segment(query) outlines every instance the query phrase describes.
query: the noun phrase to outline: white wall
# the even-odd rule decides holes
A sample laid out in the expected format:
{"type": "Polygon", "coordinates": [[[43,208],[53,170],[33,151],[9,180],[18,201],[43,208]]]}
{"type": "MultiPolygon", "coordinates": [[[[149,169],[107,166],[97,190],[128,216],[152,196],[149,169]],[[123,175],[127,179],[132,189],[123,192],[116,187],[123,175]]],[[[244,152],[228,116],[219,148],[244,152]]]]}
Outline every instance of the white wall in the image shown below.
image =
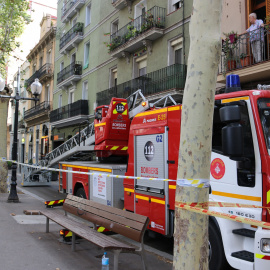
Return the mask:
{"type": "Polygon", "coordinates": [[[222,36],[224,36],[223,33],[228,33],[232,31],[236,32],[239,34],[243,33],[246,29],[246,9],[245,4],[246,0],[224,0],[223,5],[222,19],[221,28],[222,36]]]}

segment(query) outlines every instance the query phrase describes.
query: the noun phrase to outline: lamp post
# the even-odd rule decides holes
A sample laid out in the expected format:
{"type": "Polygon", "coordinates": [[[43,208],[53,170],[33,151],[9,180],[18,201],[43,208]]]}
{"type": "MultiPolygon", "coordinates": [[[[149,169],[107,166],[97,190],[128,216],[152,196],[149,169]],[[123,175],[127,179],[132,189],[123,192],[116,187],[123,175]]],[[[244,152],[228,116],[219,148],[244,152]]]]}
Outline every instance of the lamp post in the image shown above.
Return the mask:
{"type": "MultiPolygon", "coordinates": [[[[17,82],[17,90],[15,96],[8,96],[0,95],[0,98],[6,98],[13,99],[15,102],[15,107],[14,128],[14,132],[12,150],[12,159],[13,161],[17,161],[17,151],[18,145],[17,147],[18,129],[18,121],[19,105],[19,101],[22,100],[34,100],[36,106],[36,102],[40,100],[37,98],[40,94],[42,89],[42,85],[40,84],[38,79],[35,79],[35,83],[34,81],[31,86],[31,90],[35,98],[28,98],[22,97],[19,95],[20,85],[20,68],[18,69],[17,82]]],[[[19,198],[18,198],[16,186],[17,186],[17,164],[13,163],[11,169],[12,167],[12,172],[10,192],[7,202],[19,202],[19,198]]]]}

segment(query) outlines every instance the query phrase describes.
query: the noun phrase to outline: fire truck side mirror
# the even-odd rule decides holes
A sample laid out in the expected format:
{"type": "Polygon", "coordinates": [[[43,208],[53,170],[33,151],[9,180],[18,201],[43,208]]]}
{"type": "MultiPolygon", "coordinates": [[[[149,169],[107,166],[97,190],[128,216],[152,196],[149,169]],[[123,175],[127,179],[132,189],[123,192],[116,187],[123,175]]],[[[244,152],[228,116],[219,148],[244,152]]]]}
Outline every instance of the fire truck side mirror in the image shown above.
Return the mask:
{"type": "Polygon", "coordinates": [[[222,150],[224,155],[228,156],[233,159],[238,157],[242,157],[243,153],[243,129],[241,123],[240,125],[241,115],[241,111],[239,106],[237,105],[234,105],[230,106],[226,106],[220,109],[220,118],[222,122],[227,124],[226,126],[222,128],[222,150]]]}
{"type": "Polygon", "coordinates": [[[241,114],[240,107],[237,105],[233,105],[229,106],[226,106],[220,109],[219,114],[220,114],[220,118],[221,122],[229,123],[236,122],[240,122],[241,118],[241,114]]]}
{"type": "Polygon", "coordinates": [[[242,157],[243,153],[243,131],[242,126],[238,123],[231,123],[226,126],[222,128],[222,148],[223,154],[230,157],[231,158],[238,157],[242,157]]]}

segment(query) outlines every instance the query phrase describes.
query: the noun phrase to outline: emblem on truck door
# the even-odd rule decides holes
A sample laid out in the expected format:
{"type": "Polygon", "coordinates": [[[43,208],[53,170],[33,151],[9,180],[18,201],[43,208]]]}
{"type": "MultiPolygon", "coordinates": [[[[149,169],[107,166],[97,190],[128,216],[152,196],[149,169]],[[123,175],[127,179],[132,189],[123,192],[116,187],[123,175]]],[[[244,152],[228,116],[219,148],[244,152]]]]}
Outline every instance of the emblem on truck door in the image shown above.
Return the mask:
{"type": "Polygon", "coordinates": [[[212,177],[218,180],[222,178],[224,176],[225,172],[225,165],[223,161],[221,159],[217,158],[212,161],[210,169],[212,177]]]}
{"type": "Polygon", "coordinates": [[[147,160],[150,161],[154,158],[155,150],[154,144],[150,141],[149,141],[145,144],[144,149],[144,155],[147,160]]]}

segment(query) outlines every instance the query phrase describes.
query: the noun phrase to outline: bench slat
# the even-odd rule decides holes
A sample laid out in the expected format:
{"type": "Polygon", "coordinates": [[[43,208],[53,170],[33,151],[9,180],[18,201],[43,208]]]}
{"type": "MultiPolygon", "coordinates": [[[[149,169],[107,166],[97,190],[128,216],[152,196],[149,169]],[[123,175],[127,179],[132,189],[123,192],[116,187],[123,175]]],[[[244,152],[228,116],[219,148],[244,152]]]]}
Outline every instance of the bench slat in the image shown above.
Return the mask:
{"type": "Polygon", "coordinates": [[[67,198],[68,199],[72,201],[80,202],[96,208],[101,209],[105,211],[112,212],[112,211],[120,216],[122,216],[131,220],[138,221],[136,222],[144,223],[146,222],[148,218],[146,217],[132,212],[124,211],[121,209],[110,207],[112,206],[103,205],[99,203],[94,202],[90,200],[88,200],[71,195],[68,195],[67,198]]]}
{"type": "MultiPolygon", "coordinates": [[[[107,219],[111,221],[116,222],[124,226],[127,226],[136,230],[142,231],[141,230],[143,229],[144,225],[144,223],[142,223],[122,217],[122,215],[118,215],[118,214],[114,212],[114,209],[110,209],[111,211],[109,212],[102,209],[98,209],[94,207],[90,207],[87,205],[77,202],[72,201],[68,200],[70,201],[65,202],[65,205],[69,205],[83,210],[87,212],[92,213],[96,215],[107,219]]],[[[124,211],[122,210],[121,210],[122,212],[124,211]]]]}
{"type": "Polygon", "coordinates": [[[119,249],[129,251],[135,251],[135,248],[128,245],[117,240],[113,238],[97,232],[93,229],[90,229],[87,225],[79,223],[67,217],[62,214],[57,213],[53,213],[56,211],[48,210],[44,210],[46,211],[40,211],[42,214],[55,222],[60,225],[71,231],[77,235],[85,239],[106,250],[113,249],[119,249]]]}
{"type": "Polygon", "coordinates": [[[123,225],[117,223],[108,219],[106,219],[95,214],[81,209],[80,208],[79,212],[77,207],[66,204],[64,204],[63,209],[67,211],[67,212],[80,217],[81,218],[92,222],[116,233],[118,233],[131,239],[135,241],[140,242],[143,235],[144,229],[143,227],[141,230],[136,230],[123,225]]]}

